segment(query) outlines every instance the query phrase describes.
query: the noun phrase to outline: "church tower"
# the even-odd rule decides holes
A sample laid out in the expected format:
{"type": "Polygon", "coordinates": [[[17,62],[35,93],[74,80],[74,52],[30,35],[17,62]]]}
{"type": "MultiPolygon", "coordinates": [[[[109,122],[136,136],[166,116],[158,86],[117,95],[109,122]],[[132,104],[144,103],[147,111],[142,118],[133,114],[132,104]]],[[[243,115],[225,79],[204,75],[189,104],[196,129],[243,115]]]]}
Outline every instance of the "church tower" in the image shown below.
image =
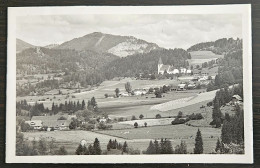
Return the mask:
{"type": "Polygon", "coordinates": [[[160,74],[160,70],[163,65],[161,57],[159,58],[158,67],[158,74],[160,74]]]}

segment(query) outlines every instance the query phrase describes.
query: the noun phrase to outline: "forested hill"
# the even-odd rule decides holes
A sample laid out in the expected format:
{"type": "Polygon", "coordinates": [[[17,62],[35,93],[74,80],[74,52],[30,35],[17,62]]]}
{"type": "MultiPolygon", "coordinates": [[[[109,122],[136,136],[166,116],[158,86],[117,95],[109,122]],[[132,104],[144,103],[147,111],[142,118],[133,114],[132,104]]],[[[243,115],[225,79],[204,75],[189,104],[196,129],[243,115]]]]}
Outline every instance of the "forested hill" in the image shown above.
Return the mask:
{"type": "Polygon", "coordinates": [[[187,60],[189,56],[188,52],[182,49],[162,49],[158,50],[154,50],[148,53],[144,54],[138,54],[131,56],[130,56],[123,58],[117,59],[111,62],[104,67],[105,76],[108,78],[116,77],[117,76],[127,76],[132,77],[140,73],[146,73],[150,74],[157,73],[157,67],[159,58],[161,57],[164,64],[170,65],[174,65],[176,67],[186,67],[188,64],[187,60]]]}
{"type": "Polygon", "coordinates": [[[217,40],[213,42],[205,42],[196,44],[187,49],[188,52],[194,51],[198,51],[203,50],[211,51],[216,54],[227,54],[225,53],[236,51],[242,49],[242,39],[237,38],[236,40],[232,38],[226,39],[228,38],[224,38],[217,40]]]}
{"type": "Polygon", "coordinates": [[[107,53],[100,54],[93,51],[78,51],[67,49],[51,49],[40,47],[35,48],[31,48],[23,50],[22,52],[17,54],[17,70],[23,72],[27,71],[27,74],[47,73],[64,72],[88,71],[90,72],[101,68],[110,62],[120,57],[107,53]]]}

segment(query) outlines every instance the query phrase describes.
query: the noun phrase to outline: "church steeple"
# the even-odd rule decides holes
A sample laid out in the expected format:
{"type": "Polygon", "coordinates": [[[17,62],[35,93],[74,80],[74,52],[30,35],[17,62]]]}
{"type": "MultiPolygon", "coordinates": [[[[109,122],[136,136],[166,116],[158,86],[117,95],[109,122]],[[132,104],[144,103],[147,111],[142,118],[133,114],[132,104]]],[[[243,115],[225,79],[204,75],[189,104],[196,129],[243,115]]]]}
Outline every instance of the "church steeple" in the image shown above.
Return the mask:
{"type": "Polygon", "coordinates": [[[158,65],[164,64],[162,62],[161,56],[159,59],[158,65]]]}
{"type": "Polygon", "coordinates": [[[161,57],[160,56],[158,63],[158,74],[160,74],[160,70],[163,65],[161,57]]]}

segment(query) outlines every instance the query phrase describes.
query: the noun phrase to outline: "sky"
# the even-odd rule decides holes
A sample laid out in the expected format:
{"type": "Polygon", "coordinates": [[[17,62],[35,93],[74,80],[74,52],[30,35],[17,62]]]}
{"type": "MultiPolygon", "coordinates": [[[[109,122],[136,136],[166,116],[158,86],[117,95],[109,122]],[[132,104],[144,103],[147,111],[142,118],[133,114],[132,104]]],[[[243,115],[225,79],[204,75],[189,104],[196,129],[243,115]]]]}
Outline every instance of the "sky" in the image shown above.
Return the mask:
{"type": "Polygon", "coordinates": [[[16,23],[16,37],[33,45],[39,46],[43,46],[51,44],[58,44],[95,32],[99,32],[116,35],[131,36],[150,42],[155,43],[161,47],[167,48],[181,48],[186,49],[193,45],[201,42],[214,41],[221,38],[242,38],[242,19],[241,15],[229,14],[190,15],[179,15],[173,14],[167,15],[155,14],[153,15],[149,14],[135,15],[131,14],[119,15],[87,14],[89,15],[39,15],[18,17],[16,23]]]}

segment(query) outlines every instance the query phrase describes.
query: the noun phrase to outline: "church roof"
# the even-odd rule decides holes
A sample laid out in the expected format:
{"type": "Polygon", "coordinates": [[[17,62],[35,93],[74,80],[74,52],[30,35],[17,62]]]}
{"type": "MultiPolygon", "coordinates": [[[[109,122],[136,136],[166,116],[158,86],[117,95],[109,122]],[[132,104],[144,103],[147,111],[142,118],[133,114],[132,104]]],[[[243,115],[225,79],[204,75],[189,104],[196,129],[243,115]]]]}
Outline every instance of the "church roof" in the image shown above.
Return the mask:
{"type": "Polygon", "coordinates": [[[166,71],[164,70],[168,71],[168,70],[170,66],[171,65],[162,65],[160,69],[160,71],[166,71]]]}

